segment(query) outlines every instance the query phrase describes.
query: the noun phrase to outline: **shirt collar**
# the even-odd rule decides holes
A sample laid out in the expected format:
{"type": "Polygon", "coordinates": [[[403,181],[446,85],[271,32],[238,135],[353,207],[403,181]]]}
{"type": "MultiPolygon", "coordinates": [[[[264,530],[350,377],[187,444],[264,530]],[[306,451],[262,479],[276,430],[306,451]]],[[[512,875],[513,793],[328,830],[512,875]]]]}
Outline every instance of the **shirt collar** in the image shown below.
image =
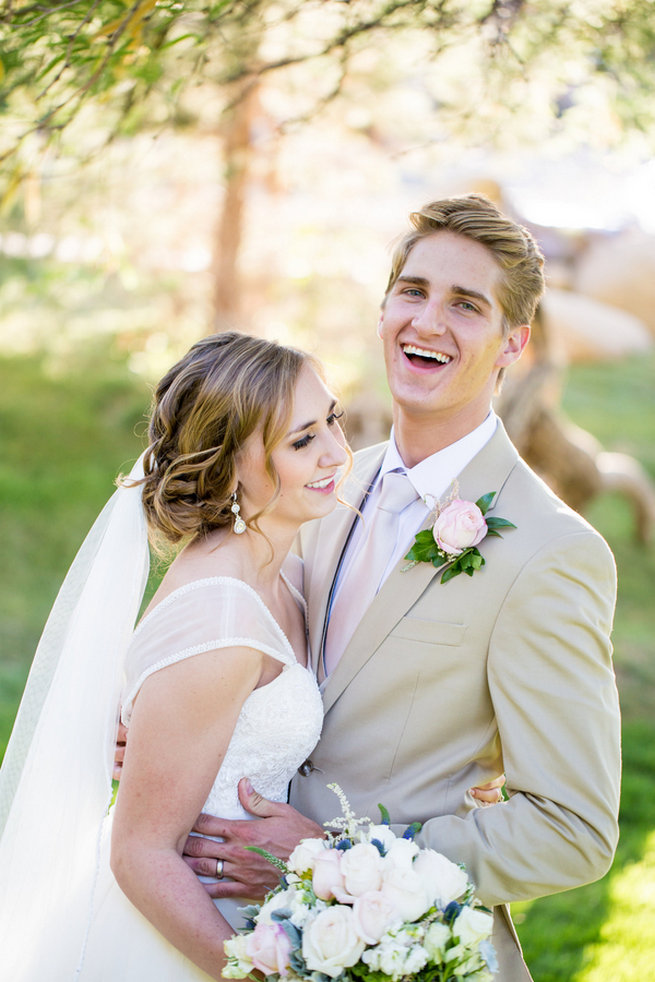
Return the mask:
{"type": "Polygon", "coordinates": [[[406,473],[417,493],[430,508],[434,505],[434,501],[442,496],[465,467],[489,441],[496,430],[498,418],[492,410],[480,425],[459,440],[426,458],[411,468],[406,468],[398,451],[392,427],[389,443],[380,470],[380,480],[388,471],[400,470],[406,473]]]}

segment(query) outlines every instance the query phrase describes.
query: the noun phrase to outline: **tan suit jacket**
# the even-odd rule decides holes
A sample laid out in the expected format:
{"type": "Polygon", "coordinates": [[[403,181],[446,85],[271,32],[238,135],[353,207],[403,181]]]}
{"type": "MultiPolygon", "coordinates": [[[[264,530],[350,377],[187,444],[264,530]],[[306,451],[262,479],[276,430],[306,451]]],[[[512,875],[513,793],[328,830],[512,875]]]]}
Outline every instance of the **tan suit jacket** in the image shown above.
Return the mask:
{"type": "MultiPolygon", "coordinates": [[[[497,491],[492,511],[518,526],[480,544],[486,565],[471,578],[463,574],[441,585],[441,572],[425,562],[403,573],[400,561],[368,608],[324,690],[325,723],[321,739],[311,758],[312,770],[293,779],[290,800],[300,811],[322,822],[339,814],[338,800],[325,786],[335,780],[345,791],[356,813],[378,820],[378,802],[384,804],[399,827],[418,820],[424,824],[418,841],[466,864],[483,902],[494,906],[565,890],[601,877],[609,867],[616,846],[620,771],[619,709],[609,642],[616,592],[615,565],[606,543],[588,524],[553,495],[520,458],[501,426],[459,477],[459,497],[474,501],[488,491],[497,491]],[[466,790],[505,771],[510,800],[491,807],[478,807],[466,790]]],[[[301,535],[313,657],[319,659],[328,598],[354,514],[341,505],[330,517],[306,526],[301,535]]],[[[505,907],[498,907],[494,937],[502,982],[523,982],[530,978],[505,907]]],[[[385,444],[358,453],[345,497],[356,505],[381,464],[385,444]]]]}

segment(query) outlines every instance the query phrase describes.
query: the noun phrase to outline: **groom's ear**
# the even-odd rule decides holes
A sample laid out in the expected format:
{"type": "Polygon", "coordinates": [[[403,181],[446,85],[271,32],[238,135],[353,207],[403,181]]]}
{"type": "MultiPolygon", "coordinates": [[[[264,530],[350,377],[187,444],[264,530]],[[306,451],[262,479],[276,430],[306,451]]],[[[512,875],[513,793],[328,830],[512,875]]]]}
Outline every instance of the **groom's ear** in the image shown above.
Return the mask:
{"type": "Polygon", "coordinates": [[[520,358],[530,338],[531,330],[529,325],[524,324],[511,328],[503,341],[500,353],[496,361],[496,367],[503,368],[508,367],[520,358]]]}

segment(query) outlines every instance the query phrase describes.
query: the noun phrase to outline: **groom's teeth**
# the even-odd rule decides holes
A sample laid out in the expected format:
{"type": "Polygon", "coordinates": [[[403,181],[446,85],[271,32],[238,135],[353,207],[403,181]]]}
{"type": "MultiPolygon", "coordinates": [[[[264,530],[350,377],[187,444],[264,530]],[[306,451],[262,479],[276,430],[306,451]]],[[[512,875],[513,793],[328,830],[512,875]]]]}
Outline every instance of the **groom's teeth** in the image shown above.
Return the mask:
{"type": "Polygon", "coordinates": [[[334,480],[333,476],[317,481],[306,484],[308,488],[316,488],[321,489],[326,487],[330,485],[334,480]]]}
{"type": "Polygon", "coordinates": [[[420,348],[416,346],[407,344],[408,345],[403,345],[403,352],[407,355],[416,355],[421,357],[435,360],[443,364],[447,364],[452,360],[450,356],[442,353],[420,348]]]}

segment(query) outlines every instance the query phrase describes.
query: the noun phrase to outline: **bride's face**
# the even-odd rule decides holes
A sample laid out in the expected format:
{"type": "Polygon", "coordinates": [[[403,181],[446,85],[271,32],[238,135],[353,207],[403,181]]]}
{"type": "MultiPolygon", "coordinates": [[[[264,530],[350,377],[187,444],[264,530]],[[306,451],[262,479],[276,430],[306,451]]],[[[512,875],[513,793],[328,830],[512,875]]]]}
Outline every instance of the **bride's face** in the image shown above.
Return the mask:
{"type": "MultiPolygon", "coordinates": [[[[280,480],[280,493],[270,513],[265,517],[298,528],[303,522],[328,514],[336,505],[335,485],[338,478],[338,470],[346,461],[345,438],[339,422],[340,413],[334,396],[311,367],[305,364],[300,374],[294,392],[293,406],[287,432],[272,454],[272,460],[280,480]]],[[[246,518],[264,508],[274,495],[275,487],[265,469],[265,456],[261,433],[257,432],[249,438],[239,458],[237,472],[241,488],[240,496],[241,514],[246,518]]]]}

